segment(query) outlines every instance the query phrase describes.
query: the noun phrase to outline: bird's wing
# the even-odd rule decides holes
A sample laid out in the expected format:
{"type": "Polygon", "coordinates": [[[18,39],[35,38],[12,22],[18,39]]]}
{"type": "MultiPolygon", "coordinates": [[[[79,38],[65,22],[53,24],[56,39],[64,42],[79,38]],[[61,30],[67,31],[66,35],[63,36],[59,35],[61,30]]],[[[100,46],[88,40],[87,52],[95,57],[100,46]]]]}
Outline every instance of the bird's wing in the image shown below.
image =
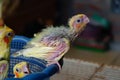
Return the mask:
{"type": "Polygon", "coordinates": [[[44,59],[48,52],[50,52],[54,50],[55,49],[51,47],[47,47],[41,46],[43,47],[34,47],[21,50],[13,54],[14,58],[16,56],[24,55],[22,56],[29,57],[40,58],[44,59]]]}
{"type": "Polygon", "coordinates": [[[46,60],[47,61],[57,60],[58,61],[69,49],[69,41],[67,39],[63,38],[62,39],[53,41],[50,43],[50,41],[47,45],[41,46],[35,46],[31,48],[27,48],[19,51],[17,52],[15,52],[17,53],[12,56],[17,56],[22,55],[26,57],[32,57],[46,60]]]}
{"type": "Polygon", "coordinates": [[[52,60],[59,61],[61,58],[62,57],[66,54],[64,53],[67,53],[68,49],[69,51],[70,45],[69,40],[68,40],[64,38],[60,39],[62,40],[58,40],[58,42],[52,44],[57,44],[55,49],[53,53],[48,54],[47,57],[48,60],[52,60]]]}

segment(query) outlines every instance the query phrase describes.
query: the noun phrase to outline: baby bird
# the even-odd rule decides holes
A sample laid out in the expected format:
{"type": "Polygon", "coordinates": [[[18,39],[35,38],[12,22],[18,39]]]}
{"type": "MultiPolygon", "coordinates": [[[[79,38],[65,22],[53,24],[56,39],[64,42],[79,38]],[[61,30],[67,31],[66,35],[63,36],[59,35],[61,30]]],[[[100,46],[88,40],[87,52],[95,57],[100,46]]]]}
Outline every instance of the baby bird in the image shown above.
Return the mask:
{"type": "Polygon", "coordinates": [[[17,64],[16,64],[13,69],[13,73],[15,74],[15,78],[21,78],[29,74],[30,74],[29,67],[27,62],[21,62],[17,64]]]}
{"type": "Polygon", "coordinates": [[[69,19],[68,23],[69,27],[62,26],[54,27],[52,26],[45,29],[41,32],[37,34],[36,35],[33,39],[29,42],[28,43],[23,50],[21,50],[15,53],[14,56],[17,55],[15,56],[19,56],[21,55],[25,57],[32,57],[45,60],[46,62],[47,60],[48,65],[52,64],[57,63],[59,67],[58,61],[67,53],[70,48],[71,41],[72,43],[77,36],[79,34],[83,31],[86,26],[86,25],[89,21],[89,19],[86,15],[82,14],[77,14],[79,15],[76,15],[69,19]]]}

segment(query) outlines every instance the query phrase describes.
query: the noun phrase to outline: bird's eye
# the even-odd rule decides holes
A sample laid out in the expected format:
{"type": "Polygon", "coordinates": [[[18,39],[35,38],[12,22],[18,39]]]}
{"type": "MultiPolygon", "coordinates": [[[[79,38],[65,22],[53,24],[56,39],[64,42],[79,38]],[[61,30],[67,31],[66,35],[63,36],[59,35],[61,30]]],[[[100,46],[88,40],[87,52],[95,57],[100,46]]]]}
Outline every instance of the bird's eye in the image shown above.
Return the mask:
{"type": "Polygon", "coordinates": [[[80,23],[81,21],[81,19],[79,19],[78,18],[77,23],[80,23]]]}
{"type": "Polygon", "coordinates": [[[15,70],[18,72],[20,72],[20,70],[18,69],[15,70]]]}
{"type": "Polygon", "coordinates": [[[9,37],[10,37],[14,35],[14,33],[12,32],[10,32],[5,35],[9,37]]]}

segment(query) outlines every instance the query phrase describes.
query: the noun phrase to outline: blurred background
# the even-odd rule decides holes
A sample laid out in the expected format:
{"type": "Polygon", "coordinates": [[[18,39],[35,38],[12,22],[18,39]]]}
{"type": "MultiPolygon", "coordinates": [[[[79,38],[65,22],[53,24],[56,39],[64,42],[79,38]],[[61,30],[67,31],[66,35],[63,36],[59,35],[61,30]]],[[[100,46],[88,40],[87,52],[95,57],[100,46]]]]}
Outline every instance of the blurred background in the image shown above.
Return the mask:
{"type": "MultiPolygon", "coordinates": [[[[60,26],[58,25],[63,25],[67,26],[68,19],[72,16],[76,14],[81,13],[85,14],[89,17],[91,22],[87,25],[87,27],[83,33],[79,35],[79,36],[72,45],[78,50],[87,50],[93,53],[94,52],[100,53],[104,53],[103,56],[106,52],[111,51],[112,51],[115,56],[115,53],[113,52],[119,52],[120,50],[120,21],[119,23],[120,15],[120,1],[118,0],[93,0],[50,0],[52,1],[44,0],[28,0],[30,1],[24,0],[3,0],[2,15],[3,20],[4,18],[5,23],[15,31],[16,35],[23,35],[32,38],[34,34],[49,26],[49,25],[60,26]]],[[[71,54],[72,56],[74,55],[72,54],[71,54]]],[[[74,54],[75,55],[78,53],[74,54]]]]}
{"type": "Polygon", "coordinates": [[[101,63],[112,65],[120,66],[120,0],[4,0],[3,2],[2,13],[2,17],[4,20],[6,25],[10,27],[15,31],[16,35],[21,35],[26,36],[30,38],[32,38],[34,34],[51,25],[57,26],[62,25],[68,26],[67,23],[68,19],[72,16],[76,14],[81,13],[85,14],[90,18],[90,22],[84,32],[81,34],[79,36],[72,45],[72,46],[69,52],[65,56],[65,57],[89,61],[98,63],[103,64],[101,63]]]}

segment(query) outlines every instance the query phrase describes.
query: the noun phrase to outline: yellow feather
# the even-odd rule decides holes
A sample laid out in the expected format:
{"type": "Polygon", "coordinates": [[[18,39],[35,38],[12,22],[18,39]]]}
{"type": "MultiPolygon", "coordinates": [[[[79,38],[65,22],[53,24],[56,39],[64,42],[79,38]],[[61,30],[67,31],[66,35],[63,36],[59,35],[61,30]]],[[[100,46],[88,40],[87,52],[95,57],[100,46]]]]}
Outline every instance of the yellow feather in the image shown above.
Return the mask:
{"type": "Polygon", "coordinates": [[[53,51],[55,48],[51,47],[34,47],[26,49],[22,52],[23,56],[28,57],[42,58],[44,58],[48,53],[53,51]]]}

